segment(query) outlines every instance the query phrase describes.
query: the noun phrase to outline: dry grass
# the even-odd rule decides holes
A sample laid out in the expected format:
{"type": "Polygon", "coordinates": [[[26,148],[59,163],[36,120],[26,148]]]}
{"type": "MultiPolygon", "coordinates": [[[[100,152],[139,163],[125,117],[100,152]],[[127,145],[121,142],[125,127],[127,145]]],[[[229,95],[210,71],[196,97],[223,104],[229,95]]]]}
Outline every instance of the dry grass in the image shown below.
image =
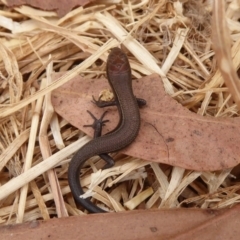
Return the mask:
{"type": "MultiPolygon", "coordinates": [[[[100,4],[92,5],[85,8],[77,8],[61,19],[57,18],[56,13],[40,11],[27,7],[18,8],[11,10],[3,6],[0,15],[0,48],[1,52],[0,61],[0,175],[0,224],[6,224],[71,215],[86,214],[76,207],[68,187],[67,176],[68,163],[73,153],[90,139],[61,118],[57,118],[51,105],[50,92],[80,73],[85,78],[99,78],[105,75],[105,64],[109,49],[122,44],[129,57],[133,72],[133,77],[138,78],[156,72],[162,77],[166,91],[184,106],[199,114],[220,117],[235,117],[239,115],[237,104],[239,93],[236,86],[228,92],[229,82],[224,81],[220,73],[224,67],[217,69],[215,53],[213,52],[211,36],[212,32],[220,29],[221,25],[217,22],[214,30],[211,21],[212,12],[211,1],[190,0],[184,1],[153,1],[155,0],[120,2],[115,5],[103,0],[100,4]],[[51,82],[52,71],[69,71],[56,82],[51,82]]],[[[239,201],[238,167],[217,172],[197,172],[131,158],[119,154],[114,157],[118,160],[114,168],[103,171],[96,171],[101,162],[98,157],[93,158],[84,169],[82,184],[95,190],[94,198],[103,203],[105,208],[111,211],[124,211],[131,209],[187,207],[208,208],[217,208],[230,207],[239,201]],[[96,172],[91,179],[91,170],[96,172]]],[[[239,45],[240,27],[237,1],[231,0],[226,7],[226,14],[229,30],[220,45],[227,41],[233,57],[234,67],[239,69],[239,45]]],[[[216,47],[218,58],[222,59],[227,56],[216,47]]],[[[225,73],[229,78],[235,73],[229,69],[225,73]]],[[[233,86],[236,76],[230,79],[233,86]]],[[[214,43],[217,47],[217,38],[214,43]]]]}

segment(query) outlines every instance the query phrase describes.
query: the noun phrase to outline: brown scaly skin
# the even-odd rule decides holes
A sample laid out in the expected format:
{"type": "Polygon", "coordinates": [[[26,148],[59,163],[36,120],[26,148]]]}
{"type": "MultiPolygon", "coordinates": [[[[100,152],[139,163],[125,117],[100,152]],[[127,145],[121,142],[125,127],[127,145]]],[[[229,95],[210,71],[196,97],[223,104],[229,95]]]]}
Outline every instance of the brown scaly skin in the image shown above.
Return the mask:
{"type": "Polygon", "coordinates": [[[95,129],[95,138],[89,142],[76,152],[70,163],[68,171],[68,179],[71,190],[75,200],[90,212],[93,213],[100,213],[105,211],[95,205],[88,199],[79,198],[84,192],[81,186],[79,179],[80,170],[85,162],[90,158],[96,155],[98,155],[107,162],[106,166],[104,168],[112,167],[114,165],[114,161],[108,154],[122,149],[132,143],[138,134],[140,126],[140,117],[139,106],[142,106],[146,104],[145,100],[141,99],[136,99],[133,93],[131,75],[131,68],[127,57],[123,51],[119,48],[113,48],[108,56],[107,65],[107,74],[109,83],[111,86],[116,100],[112,102],[106,102],[99,100],[93,100],[98,107],[102,107],[116,105],[120,116],[120,119],[117,127],[108,134],[101,136],[101,131],[102,127],[106,121],[102,121],[104,115],[98,120],[90,113],[94,120],[92,127],[95,129]]]}

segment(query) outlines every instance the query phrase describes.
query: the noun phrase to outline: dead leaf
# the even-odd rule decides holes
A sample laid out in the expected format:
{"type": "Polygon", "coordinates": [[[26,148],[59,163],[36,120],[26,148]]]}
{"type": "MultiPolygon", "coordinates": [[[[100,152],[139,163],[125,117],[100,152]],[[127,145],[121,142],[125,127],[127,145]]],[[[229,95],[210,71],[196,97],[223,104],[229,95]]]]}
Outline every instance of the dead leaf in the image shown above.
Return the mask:
{"type": "Polygon", "coordinates": [[[49,1],[35,0],[6,0],[8,8],[9,7],[18,7],[23,5],[27,5],[33,7],[43,10],[52,11],[56,11],[59,17],[61,17],[63,16],[72,10],[73,8],[86,5],[87,4],[90,2],[92,2],[95,0],[53,0],[49,1]]]}
{"type": "MultiPolygon", "coordinates": [[[[229,168],[237,165],[240,161],[239,157],[240,153],[239,143],[240,141],[240,122],[239,118],[218,118],[201,116],[191,112],[169,96],[164,91],[161,79],[158,75],[154,74],[149,76],[133,81],[133,87],[136,96],[147,100],[147,106],[141,109],[141,116],[142,122],[140,132],[133,144],[122,151],[123,153],[150,161],[155,162],[159,162],[188,169],[200,171],[211,171],[229,168]]],[[[90,128],[84,128],[83,125],[92,123],[92,119],[86,111],[90,110],[96,117],[100,117],[105,109],[100,109],[94,105],[91,101],[93,94],[96,98],[102,90],[110,88],[106,79],[84,79],[80,77],[76,77],[53,92],[52,97],[52,101],[56,112],[76,127],[87,133],[88,135],[93,136],[93,130],[90,128]]],[[[105,119],[110,119],[104,128],[103,134],[113,129],[117,124],[117,109],[111,106],[105,119]]],[[[52,78],[56,79],[64,73],[55,73],[52,78]]]]}
{"type": "Polygon", "coordinates": [[[183,240],[187,239],[196,240],[200,240],[218,239],[221,235],[220,239],[238,239],[240,232],[238,225],[240,218],[238,211],[240,207],[239,205],[229,209],[220,209],[216,210],[204,209],[154,209],[146,211],[142,210],[128,211],[119,213],[97,214],[75,216],[67,218],[54,218],[47,221],[33,221],[29,223],[0,227],[0,239],[23,240],[27,239],[30,240],[36,239],[36,236],[41,236],[41,239],[47,239],[53,236],[52,239],[78,239],[81,235],[81,240],[110,239],[129,239],[133,240],[146,239],[160,239],[183,240]],[[119,236],[119,229],[115,229],[119,226],[124,230],[119,236]]]}

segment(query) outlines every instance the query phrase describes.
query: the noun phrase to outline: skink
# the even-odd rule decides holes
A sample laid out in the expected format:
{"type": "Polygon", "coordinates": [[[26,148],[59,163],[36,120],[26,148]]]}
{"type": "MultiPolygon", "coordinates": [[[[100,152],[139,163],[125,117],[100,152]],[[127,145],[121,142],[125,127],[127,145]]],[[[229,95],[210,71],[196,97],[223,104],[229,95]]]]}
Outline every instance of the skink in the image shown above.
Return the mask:
{"type": "Polygon", "coordinates": [[[76,202],[80,204],[90,212],[93,213],[100,213],[105,211],[95,205],[88,199],[79,198],[84,192],[80,184],[79,177],[80,171],[84,163],[90,158],[96,155],[98,155],[107,162],[106,166],[104,168],[110,167],[114,165],[114,160],[107,154],[121,150],[133,142],[139,132],[140,124],[140,117],[139,106],[142,106],[146,104],[145,100],[136,98],[133,93],[131,75],[131,68],[127,57],[120,48],[113,48],[108,56],[107,65],[107,73],[108,81],[111,87],[115,97],[115,100],[111,102],[105,102],[100,99],[97,102],[95,99],[95,103],[98,107],[102,107],[116,105],[118,109],[120,120],[116,128],[112,131],[105,135],[101,136],[101,129],[106,121],[102,121],[103,115],[99,121],[90,113],[95,120],[94,124],[92,125],[95,129],[95,138],[78,150],[70,162],[68,173],[68,179],[71,190],[72,193],[76,202]]]}

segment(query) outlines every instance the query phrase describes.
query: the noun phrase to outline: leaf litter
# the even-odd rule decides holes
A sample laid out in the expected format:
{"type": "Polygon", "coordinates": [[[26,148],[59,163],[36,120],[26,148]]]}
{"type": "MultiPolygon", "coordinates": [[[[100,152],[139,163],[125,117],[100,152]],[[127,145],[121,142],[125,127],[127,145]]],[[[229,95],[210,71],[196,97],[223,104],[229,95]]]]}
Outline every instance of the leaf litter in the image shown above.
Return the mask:
{"type": "MultiPolygon", "coordinates": [[[[239,118],[237,85],[233,70],[239,68],[239,39],[238,6],[236,1],[228,1],[225,8],[220,1],[216,1],[213,9],[211,1],[139,1],[135,0],[128,3],[95,2],[88,6],[74,9],[61,18],[57,17],[55,12],[48,12],[25,6],[10,9],[4,6],[1,16],[5,21],[1,21],[1,47],[3,54],[0,61],[0,106],[1,110],[0,119],[0,161],[2,169],[0,173],[0,224],[10,224],[58,216],[86,214],[85,210],[77,208],[71,195],[67,180],[68,163],[75,151],[91,139],[87,135],[65,119],[54,114],[50,122],[44,119],[42,109],[46,109],[49,102],[46,98],[51,92],[79,75],[86,81],[90,79],[100,82],[106,75],[105,69],[107,56],[111,48],[120,45],[129,56],[133,78],[138,79],[156,73],[161,77],[165,91],[169,96],[164,95],[161,97],[169,99],[186,112],[194,116],[190,121],[197,119],[212,119],[211,123],[229,122],[234,125],[239,118]],[[212,44],[211,33],[216,35],[223,27],[227,35],[222,41],[229,41],[226,45],[230,59],[222,49],[223,44],[217,37],[212,44]],[[54,168],[55,181],[49,181],[45,173],[54,168]],[[57,81],[50,82],[45,80],[57,75],[53,72],[63,73],[57,81]],[[222,15],[214,19],[214,29],[211,24],[213,10],[222,15]],[[236,87],[231,91],[227,79],[236,87]],[[42,123],[46,131],[38,132],[42,123]],[[46,140],[46,145],[40,145],[41,138],[46,140]],[[225,18],[228,25],[222,23],[225,18]],[[216,56],[212,45],[216,47],[216,56]]],[[[239,202],[239,167],[229,161],[227,156],[216,155],[218,160],[210,167],[196,168],[180,164],[177,153],[173,165],[143,160],[134,153],[127,156],[121,153],[113,154],[117,164],[111,169],[97,171],[105,164],[97,156],[89,160],[82,170],[82,183],[86,190],[90,187],[89,194],[93,195],[94,201],[99,205],[110,211],[125,211],[131,209],[170,208],[209,208],[213,209],[231,207],[239,202]]],[[[181,137],[179,133],[173,131],[175,135],[166,137],[166,132],[157,126],[156,138],[152,141],[164,142],[161,153],[157,155],[158,159],[169,159],[168,155],[172,150],[170,145],[173,139],[181,137]]],[[[236,154],[236,164],[238,160],[236,149],[237,138],[221,148],[226,152],[236,154]]],[[[86,115],[85,106],[92,108],[90,96],[89,103],[80,105],[81,111],[75,110],[80,121],[85,121],[86,115]]],[[[195,133],[205,133],[205,127],[199,123],[195,133]]],[[[149,123],[145,135],[154,129],[149,123]]],[[[205,161],[210,165],[209,155],[205,153],[205,161]]],[[[212,134],[217,139],[220,133],[215,130],[212,134]]],[[[224,142],[229,133],[227,129],[224,138],[220,140],[224,142]]],[[[139,96],[147,94],[147,91],[140,91],[139,96]]],[[[191,166],[202,166],[197,164],[190,161],[191,166]]],[[[48,118],[52,112],[45,110],[48,118]]],[[[189,158],[195,159],[194,152],[189,158]]],[[[208,145],[214,144],[212,138],[208,145]]]]}
{"type": "MultiPolygon", "coordinates": [[[[240,141],[240,118],[216,118],[208,116],[202,116],[189,111],[165,93],[161,79],[157,74],[153,74],[133,82],[134,95],[143,98],[147,101],[147,106],[141,109],[141,120],[142,122],[139,134],[133,144],[121,151],[123,153],[135,157],[154,162],[164,163],[188,169],[200,171],[213,171],[225,169],[236,166],[240,160],[238,158],[240,151],[238,144],[240,141]]],[[[91,101],[92,96],[98,96],[102,89],[110,88],[106,79],[87,79],[80,77],[76,77],[59,88],[52,93],[52,102],[56,112],[74,126],[92,136],[94,131],[90,128],[85,128],[84,123],[91,124],[92,118],[86,113],[87,111],[96,112],[101,116],[106,109],[99,110],[91,101]]],[[[117,108],[108,109],[106,117],[110,121],[104,128],[103,134],[113,130],[117,124],[118,120],[117,108]]],[[[58,73],[53,75],[53,79],[58,79],[63,73],[58,73]]]]}

